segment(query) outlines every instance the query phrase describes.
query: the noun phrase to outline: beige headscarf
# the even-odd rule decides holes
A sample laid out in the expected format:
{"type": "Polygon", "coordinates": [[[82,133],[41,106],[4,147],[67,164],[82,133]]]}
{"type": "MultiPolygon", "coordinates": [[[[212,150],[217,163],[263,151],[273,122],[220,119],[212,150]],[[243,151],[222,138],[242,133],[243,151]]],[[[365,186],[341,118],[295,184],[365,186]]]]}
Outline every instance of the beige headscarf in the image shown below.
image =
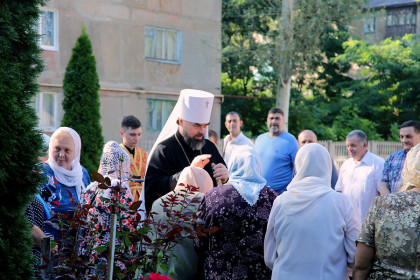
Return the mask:
{"type": "Polygon", "coordinates": [[[416,187],[420,187],[420,144],[418,144],[410,150],[407,154],[407,155],[402,172],[402,176],[403,184],[399,192],[409,190],[416,187]]]}
{"type": "Polygon", "coordinates": [[[193,167],[187,167],[185,168],[184,168],[179,177],[177,187],[176,185],[175,191],[179,190],[186,187],[188,185],[194,186],[198,188],[199,188],[199,192],[204,193],[208,191],[213,187],[213,183],[211,178],[207,171],[201,168],[193,167]],[[184,186],[180,185],[183,182],[184,186]]]}

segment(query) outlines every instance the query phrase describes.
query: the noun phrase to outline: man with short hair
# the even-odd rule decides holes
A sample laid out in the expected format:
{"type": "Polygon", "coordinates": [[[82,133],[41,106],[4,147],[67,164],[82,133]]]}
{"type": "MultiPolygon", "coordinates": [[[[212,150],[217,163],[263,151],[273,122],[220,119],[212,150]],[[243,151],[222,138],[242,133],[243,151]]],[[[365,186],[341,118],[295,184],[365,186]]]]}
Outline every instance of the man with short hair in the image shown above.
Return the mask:
{"type": "Polygon", "coordinates": [[[224,138],[223,151],[223,156],[226,163],[229,164],[230,157],[233,151],[238,147],[242,145],[247,145],[251,147],[254,146],[251,140],[244,135],[243,134],[240,129],[244,122],[240,118],[240,114],[234,111],[230,111],[226,116],[225,125],[230,134],[224,138]]]}
{"type": "MultiPolygon", "coordinates": [[[[141,123],[135,116],[130,115],[124,117],[122,121],[121,126],[120,134],[124,142],[119,145],[127,152],[130,157],[131,162],[130,167],[130,175],[140,176],[144,180],[145,174],[148,154],[142,149],[137,147],[141,139],[142,133],[142,128],[141,123]]],[[[129,184],[134,200],[134,201],[138,201],[141,193],[142,188],[142,184],[134,181],[130,181],[129,184]]]]}
{"type": "Polygon", "coordinates": [[[409,120],[400,125],[400,140],[403,146],[403,150],[393,153],[389,155],[385,162],[382,177],[382,181],[380,187],[380,194],[384,195],[398,192],[402,185],[401,173],[403,168],[407,153],[415,146],[420,143],[420,123],[416,122],[412,120],[409,120]]]}
{"type": "MultiPolygon", "coordinates": [[[[309,130],[304,130],[299,133],[298,138],[298,142],[300,149],[303,145],[307,144],[312,143],[318,143],[316,134],[313,131],[309,130]]],[[[333,160],[331,157],[332,165],[331,184],[331,188],[334,189],[338,178],[338,174],[333,160]]]]}
{"type": "Polygon", "coordinates": [[[262,164],[262,175],[267,181],[267,186],[269,186],[279,194],[283,193],[292,179],[294,170],[294,161],[299,147],[296,138],[291,134],[283,130],[284,126],[284,112],[279,108],[273,108],[269,110],[267,120],[267,125],[269,132],[259,135],[255,143],[255,148],[260,157],[262,164]]]}
{"type": "Polygon", "coordinates": [[[209,135],[209,139],[212,143],[213,141],[214,146],[215,144],[217,148],[218,142],[218,135],[216,131],[210,129],[208,135],[209,135]]]}
{"type": "Polygon", "coordinates": [[[181,91],[180,97],[175,107],[151,151],[151,157],[147,168],[144,195],[146,203],[146,210],[149,211],[154,201],[160,197],[175,189],[180,174],[185,167],[189,166],[203,168],[208,172],[213,181],[214,187],[227,182],[228,172],[225,163],[216,146],[209,140],[205,139],[205,135],[209,125],[211,112],[214,96],[210,93],[198,90],[187,89],[181,91]]]}
{"type": "Polygon", "coordinates": [[[350,158],[345,161],[341,167],[338,179],[336,186],[336,190],[352,197],[361,213],[361,222],[363,223],[365,217],[375,197],[379,195],[380,185],[381,178],[384,164],[384,160],[380,157],[368,151],[367,135],[362,130],[353,130],[346,136],[346,145],[350,158]]]}

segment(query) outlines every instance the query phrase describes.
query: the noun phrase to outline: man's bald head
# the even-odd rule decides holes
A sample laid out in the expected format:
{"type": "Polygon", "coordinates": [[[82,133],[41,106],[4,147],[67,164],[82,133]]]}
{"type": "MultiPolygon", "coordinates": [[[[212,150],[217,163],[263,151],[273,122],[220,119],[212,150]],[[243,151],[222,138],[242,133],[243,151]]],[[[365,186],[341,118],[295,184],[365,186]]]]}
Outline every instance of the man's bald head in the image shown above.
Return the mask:
{"type": "Polygon", "coordinates": [[[301,147],[306,144],[311,143],[317,143],[317,137],[315,133],[313,131],[309,130],[303,130],[298,136],[298,142],[300,147],[301,147]]]}

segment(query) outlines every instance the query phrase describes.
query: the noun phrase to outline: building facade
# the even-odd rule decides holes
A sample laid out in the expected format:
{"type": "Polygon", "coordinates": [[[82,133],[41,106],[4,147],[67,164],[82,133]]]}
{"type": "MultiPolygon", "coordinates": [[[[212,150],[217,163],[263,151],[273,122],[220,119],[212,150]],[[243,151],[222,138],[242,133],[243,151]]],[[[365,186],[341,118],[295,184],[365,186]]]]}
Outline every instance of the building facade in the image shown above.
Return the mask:
{"type": "Polygon", "coordinates": [[[413,0],[369,0],[365,6],[361,14],[354,18],[350,27],[352,32],[357,38],[373,43],[378,43],[387,38],[402,37],[406,34],[415,34],[420,35],[420,31],[417,27],[417,23],[420,19],[420,12],[418,8],[420,2],[413,0]]]}
{"type": "Polygon", "coordinates": [[[100,81],[101,122],[103,129],[103,135],[106,141],[113,140],[120,141],[119,129],[122,116],[132,114],[139,118],[143,125],[143,141],[147,150],[165,123],[178,98],[180,90],[187,88],[199,89],[215,94],[210,129],[220,132],[221,94],[221,0],[211,1],[203,0],[51,0],[42,8],[43,12],[39,22],[38,30],[41,35],[40,43],[43,50],[42,56],[47,67],[39,78],[40,92],[34,103],[40,119],[39,128],[47,132],[52,132],[59,127],[64,113],[61,106],[63,95],[62,83],[67,65],[71,56],[72,49],[84,24],[91,39],[100,81]]]}

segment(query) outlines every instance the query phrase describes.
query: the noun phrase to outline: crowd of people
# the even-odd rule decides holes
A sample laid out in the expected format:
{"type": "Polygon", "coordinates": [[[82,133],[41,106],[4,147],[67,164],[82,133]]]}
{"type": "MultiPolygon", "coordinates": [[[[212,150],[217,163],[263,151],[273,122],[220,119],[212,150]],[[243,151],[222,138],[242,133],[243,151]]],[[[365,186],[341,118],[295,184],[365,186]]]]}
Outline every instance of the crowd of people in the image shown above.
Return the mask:
{"type": "MultiPolygon", "coordinates": [[[[187,184],[198,188],[188,199],[200,201],[197,205],[178,209],[196,213],[205,227],[219,229],[204,236],[180,241],[174,248],[165,273],[175,279],[330,279],[420,279],[420,124],[412,120],[400,125],[400,138],[404,149],[390,155],[385,161],[368,150],[368,140],[364,131],[356,130],[347,133],[346,144],[350,158],[345,161],[338,172],[328,151],[318,143],[315,133],[309,130],[302,131],[297,138],[284,130],[284,117],[281,108],[272,108],[267,114],[267,132],[259,136],[254,143],[241,132],[242,121],[238,112],[228,112],[225,124],[229,133],[223,140],[222,153],[208,138],[208,131],[214,95],[196,90],[183,90],[173,111],[148,156],[146,152],[138,147],[142,133],[141,122],[133,116],[124,117],[121,127],[122,144],[111,141],[105,144],[98,171],[103,176],[108,178],[113,186],[118,185],[126,191],[116,197],[121,205],[131,206],[133,202],[141,201],[140,213],[153,213],[157,222],[168,218],[163,201],[169,196],[185,191],[187,184]]],[[[111,198],[115,193],[100,187],[98,182],[91,183],[87,172],[80,163],[81,140],[77,132],[70,128],[62,127],[53,133],[48,142],[48,159],[43,162],[43,174],[47,179],[28,209],[27,214],[31,221],[35,245],[39,247],[39,238],[48,235],[59,241],[57,214],[73,215],[75,203],[90,204],[89,226],[101,234],[94,236],[94,248],[102,246],[109,241],[109,204],[102,198],[111,198]]],[[[87,255],[97,265],[93,275],[105,277],[107,258],[99,251],[81,245],[78,253],[87,255]]],[[[123,214],[121,226],[127,231],[136,231],[131,214],[123,214]]],[[[124,269],[124,263],[116,260],[115,264],[124,269]]],[[[54,247],[54,253],[61,248],[54,247]]],[[[119,241],[120,248],[125,245],[119,241]]]]}

